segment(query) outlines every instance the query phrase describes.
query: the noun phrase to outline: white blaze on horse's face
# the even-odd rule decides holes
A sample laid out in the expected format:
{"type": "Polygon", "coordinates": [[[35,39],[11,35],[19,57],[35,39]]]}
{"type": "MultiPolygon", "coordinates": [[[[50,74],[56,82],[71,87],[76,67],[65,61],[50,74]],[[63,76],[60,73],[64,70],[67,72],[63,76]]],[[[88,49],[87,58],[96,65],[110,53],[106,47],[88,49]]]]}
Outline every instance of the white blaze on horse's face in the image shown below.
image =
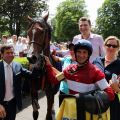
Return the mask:
{"type": "MultiPolygon", "coordinates": [[[[27,57],[32,57],[33,51],[33,45],[32,43],[29,47],[29,48],[28,52],[27,57]]],[[[32,40],[34,43],[34,38],[36,30],[34,28],[32,31],[33,37],[32,35],[32,40]]]]}
{"type": "Polygon", "coordinates": [[[32,30],[33,36],[35,34],[36,30],[34,29],[32,30]]]}
{"type": "MultiPolygon", "coordinates": [[[[31,57],[33,53],[33,49],[34,47],[32,43],[29,49],[27,57],[31,57]]],[[[34,43],[34,38],[36,30],[34,28],[32,31],[33,37],[32,35],[32,40],[34,43]]]]}
{"type": "Polygon", "coordinates": [[[34,41],[34,38],[36,30],[34,29],[32,30],[33,36],[32,37],[32,41],[34,41]]]}

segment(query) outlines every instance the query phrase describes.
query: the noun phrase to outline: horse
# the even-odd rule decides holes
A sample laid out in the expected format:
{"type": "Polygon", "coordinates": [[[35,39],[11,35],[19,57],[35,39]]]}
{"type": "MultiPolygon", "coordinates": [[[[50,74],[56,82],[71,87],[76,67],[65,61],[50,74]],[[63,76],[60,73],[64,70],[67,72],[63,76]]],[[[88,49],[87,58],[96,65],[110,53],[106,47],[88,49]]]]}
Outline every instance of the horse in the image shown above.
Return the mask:
{"type": "Polygon", "coordinates": [[[31,81],[31,90],[32,100],[33,112],[33,116],[34,120],[37,120],[38,118],[39,113],[38,110],[40,107],[38,103],[38,90],[42,89],[43,91],[44,89],[47,99],[47,109],[46,120],[52,120],[52,109],[54,102],[54,96],[57,92],[58,91],[58,87],[54,86],[46,79],[45,74],[46,76],[45,63],[45,59],[44,55],[49,57],[50,55],[50,46],[51,32],[51,28],[49,24],[47,22],[47,18],[48,20],[49,13],[47,13],[47,14],[42,17],[41,17],[34,19],[32,19],[29,15],[28,18],[29,22],[30,22],[27,33],[29,38],[29,42],[30,46],[28,54],[28,59],[31,65],[36,67],[33,67],[32,70],[35,77],[36,75],[36,79],[32,80],[31,81]],[[35,68],[37,67],[37,69],[35,68]]]}

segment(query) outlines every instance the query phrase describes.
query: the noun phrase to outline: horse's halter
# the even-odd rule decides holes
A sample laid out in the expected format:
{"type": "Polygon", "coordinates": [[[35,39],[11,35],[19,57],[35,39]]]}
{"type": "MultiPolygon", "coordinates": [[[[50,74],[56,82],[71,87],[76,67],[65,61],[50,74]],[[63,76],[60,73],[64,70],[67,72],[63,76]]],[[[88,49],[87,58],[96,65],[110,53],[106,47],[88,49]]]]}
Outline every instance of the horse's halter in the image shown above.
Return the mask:
{"type": "MultiPolygon", "coordinates": [[[[36,44],[40,46],[41,46],[41,44],[35,41],[34,38],[36,30],[34,29],[32,30],[33,36],[32,37],[32,41],[29,42],[29,44],[36,44]]],[[[43,32],[44,36],[43,34],[43,41],[45,38],[46,30],[43,30],[44,34],[43,32]]]]}
{"type": "MultiPolygon", "coordinates": [[[[33,49],[33,45],[35,44],[42,48],[42,52],[43,50],[43,48],[44,46],[40,44],[40,43],[35,41],[35,37],[36,29],[34,28],[32,28],[32,35],[33,33],[32,37],[32,41],[29,42],[30,48],[29,54],[31,54],[33,49]]],[[[47,27],[46,27],[44,19],[43,19],[39,22],[43,22],[41,23],[44,24],[45,28],[44,28],[41,30],[43,33],[42,41],[45,41],[45,37],[47,29],[47,27]]]]}
{"type": "MultiPolygon", "coordinates": [[[[41,46],[42,45],[34,40],[35,36],[34,38],[36,31],[36,29],[32,29],[33,36],[32,37],[32,41],[29,42],[29,44],[36,44],[40,46],[41,48],[41,46]]],[[[47,28],[45,28],[41,31],[43,31],[43,41],[45,38],[45,36],[47,28]]]]}

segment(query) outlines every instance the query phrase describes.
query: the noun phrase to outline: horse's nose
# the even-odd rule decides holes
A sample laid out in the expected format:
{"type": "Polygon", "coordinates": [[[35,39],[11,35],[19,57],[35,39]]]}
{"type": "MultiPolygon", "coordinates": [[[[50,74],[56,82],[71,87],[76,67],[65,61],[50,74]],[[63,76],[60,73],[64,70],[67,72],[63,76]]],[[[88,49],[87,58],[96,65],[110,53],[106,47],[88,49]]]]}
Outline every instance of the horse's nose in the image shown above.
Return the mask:
{"type": "Polygon", "coordinates": [[[38,58],[34,55],[31,55],[31,57],[27,57],[27,58],[29,62],[29,63],[34,64],[36,63],[37,59],[38,58]]]}

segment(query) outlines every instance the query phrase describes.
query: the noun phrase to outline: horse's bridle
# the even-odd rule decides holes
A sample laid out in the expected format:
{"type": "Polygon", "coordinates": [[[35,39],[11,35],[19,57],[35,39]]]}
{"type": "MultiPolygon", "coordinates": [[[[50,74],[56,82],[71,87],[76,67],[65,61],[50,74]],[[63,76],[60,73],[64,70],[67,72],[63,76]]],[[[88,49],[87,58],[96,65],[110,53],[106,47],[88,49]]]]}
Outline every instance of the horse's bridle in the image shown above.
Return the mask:
{"type": "MultiPolygon", "coordinates": [[[[30,46],[32,44],[36,44],[40,46],[41,48],[42,45],[34,40],[34,36],[36,31],[35,29],[32,30],[33,36],[32,37],[32,41],[29,42],[30,46]]],[[[45,35],[48,28],[45,28],[41,31],[43,31],[43,42],[45,39],[45,35]]]]}

